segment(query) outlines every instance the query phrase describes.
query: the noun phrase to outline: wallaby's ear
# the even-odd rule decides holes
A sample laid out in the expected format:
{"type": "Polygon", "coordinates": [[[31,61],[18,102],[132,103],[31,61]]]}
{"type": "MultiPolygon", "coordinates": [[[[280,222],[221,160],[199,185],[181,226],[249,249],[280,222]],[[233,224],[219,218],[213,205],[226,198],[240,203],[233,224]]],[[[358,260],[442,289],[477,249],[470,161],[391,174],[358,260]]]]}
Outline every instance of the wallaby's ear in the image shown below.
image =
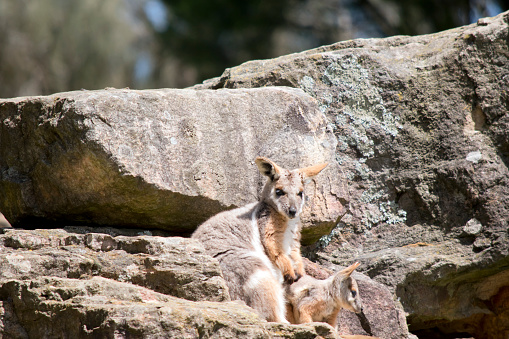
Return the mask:
{"type": "Polygon", "coordinates": [[[360,264],[361,263],[357,262],[353,264],[339,272],[342,277],[346,278],[350,277],[350,276],[356,268],[360,266],[360,264]]]}
{"type": "Polygon", "coordinates": [[[309,180],[321,172],[328,164],[329,163],[321,163],[323,164],[319,164],[312,166],[299,169],[299,172],[302,173],[304,180],[307,181],[309,180]]]}
{"type": "Polygon", "coordinates": [[[256,165],[257,165],[260,172],[264,175],[268,177],[273,181],[279,179],[281,170],[281,168],[273,162],[267,158],[263,157],[257,157],[255,161],[256,165]]]}

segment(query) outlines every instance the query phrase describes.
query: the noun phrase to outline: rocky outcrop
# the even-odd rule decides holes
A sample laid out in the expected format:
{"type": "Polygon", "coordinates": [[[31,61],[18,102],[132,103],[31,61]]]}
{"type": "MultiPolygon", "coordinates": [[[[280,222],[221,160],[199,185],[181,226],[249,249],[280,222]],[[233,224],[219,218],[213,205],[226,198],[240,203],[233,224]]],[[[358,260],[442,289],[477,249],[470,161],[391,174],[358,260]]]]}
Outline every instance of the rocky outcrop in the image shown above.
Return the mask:
{"type": "MultiPolygon", "coordinates": [[[[270,60],[252,61],[225,71],[223,75],[190,89],[141,91],[117,90],[64,93],[51,96],[0,100],[0,210],[14,226],[75,225],[131,227],[163,230],[173,235],[188,234],[204,219],[221,210],[255,200],[263,180],[252,163],[255,156],[264,154],[289,169],[329,160],[330,166],[311,184],[312,198],[304,215],[306,256],[329,268],[361,261],[363,273],[386,286],[404,309],[411,330],[422,338],[471,336],[487,338],[506,338],[509,333],[509,273],[509,168],[509,13],[504,13],[471,25],[426,36],[352,40],[270,60]]],[[[143,275],[148,275],[152,264],[167,277],[166,268],[131,256],[128,267],[136,268],[128,283],[155,288],[143,275]]],[[[212,291],[220,291],[213,274],[204,276],[212,291]]],[[[70,279],[82,269],[71,268],[58,278],[70,279]]],[[[51,270],[51,265],[34,257],[33,264],[51,270]]],[[[84,272],[94,272],[98,266],[90,262],[83,267],[84,272]]],[[[30,278],[30,267],[21,265],[20,272],[30,278]]],[[[106,264],[100,271],[109,272],[106,264]]]]}
{"type": "Polygon", "coordinates": [[[284,85],[302,89],[316,100],[337,140],[336,161],[342,167],[337,180],[345,184],[348,194],[343,197],[348,211],[333,232],[307,254],[324,264],[331,262],[346,265],[354,259],[362,262],[365,273],[390,287],[407,312],[410,328],[421,336],[465,334],[486,338],[503,338],[509,334],[509,317],[501,305],[507,305],[509,238],[509,113],[509,53],[508,12],[495,17],[482,19],[475,24],[426,36],[352,40],[270,60],[254,61],[226,70],[222,76],[193,88],[246,88],[284,85]]]}
{"type": "Polygon", "coordinates": [[[0,209],[14,227],[49,224],[130,227],[167,230],[174,234],[189,234],[203,221],[220,211],[255,201],[264,179],[258,172],[253,160],[260,154],[292,168],[328,161],[332,164],[312,185],[312,198],[304,214],[305,238],[312,241],[329,232],[343,212],[340,200],[342,186],[335,181],[339,168],[334,162],[335,138],[326,131],[327,124],[314,100],[299,89],[271,88],[212,91],[180,90],[110,90],[61,93],[46,97],[34,97],[0,100],[0,192],[0,209]]]}
{"type": "Polygon", "coordinates": [[[0,281],[0,333],[2,337],[21,338],[255,338],[334,338],[335,334],[330,326],[319,324],[293,326],[266,322],[260,319],[254,311],[245,305],[233,302],[220,303],[216,302],[205,302],[197,303],[155,292],[149,289],[100,277],[82,280],[51,277],[43,277],[33,280],[14,280],[0,281]]]}
{"type": "Polygon", "coordinates": [[[42,276],[47,276],[78,279],[99,276],[123,282],[127,282],[146,287],[158,292],[194,301],[206,300],[213,301],[229,301],[229,295],[218,262],[206,255],[200,243],[192,239],[172,237],[134,236],[112,236],[107,234],[95,233],[78,234],[59,229],[26,231],[22,230],[4,229],[5,234],[0,235],[1,250],[0,263],[0,279],[35,279],[42,276]]]}
{"type": "MultiPolygon", "coordinates": [[[[88,233],[86,228],[74,227],[65,229],[25,231],[5,228],[0,237],[0,337],[25,338],[97,337],[112,338],[145,338],[150,337],[191,338],[339,338],[338,333],[326,324],[291,325],[265,322],[254,311],[241,302],[230,302],[227,288],[216,260],[205,254],[202,245],[195,240],[175,237],[158,237],[145,234],[127,236],[114,234],[123,232],[110,228],[102,230],[109,233],[88,233]]],[[[407,338],[406,322],[400,322],[402,313],[394,305],[391,294],[386,288],[359,274],[359,283],[362,288],[365,312],[362,318],[342,313],[346,319],[339,330],[339,334],[363,334],[376,335],[386,338],[407,338]]]]}

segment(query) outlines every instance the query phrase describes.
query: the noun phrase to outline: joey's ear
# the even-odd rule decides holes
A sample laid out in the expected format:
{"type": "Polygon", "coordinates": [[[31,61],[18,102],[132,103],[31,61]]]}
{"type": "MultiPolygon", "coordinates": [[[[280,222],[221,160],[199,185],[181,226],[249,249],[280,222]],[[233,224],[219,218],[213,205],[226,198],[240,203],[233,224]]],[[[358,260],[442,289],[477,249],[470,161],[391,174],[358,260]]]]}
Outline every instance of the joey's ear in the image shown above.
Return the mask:
{"type": "Polygon", "coordinates": [[[262,157],[257,157],[255,161],[256,165],[257,165],[260,172],[271,179],[271,181],[277,180],[280,176],[281,168],[269,159],[262,157]]]}
{"type": "Polygon", "coordinates": [[[339,272],[342,277],[346,278],[350,277],[350,276],[356,268],[360,266],[360,264],[361,263],[357,262],[353,264],[339,272]]]}
{"type": "Polygon", "coordinates": [[[305,180],[309,180],[321,172],[328,164],[329,163],[321,163],[323,164],[318,164],[313,166],[307,167],[300,169],[299,170],[300,174],[301,172],[305,180]]]}

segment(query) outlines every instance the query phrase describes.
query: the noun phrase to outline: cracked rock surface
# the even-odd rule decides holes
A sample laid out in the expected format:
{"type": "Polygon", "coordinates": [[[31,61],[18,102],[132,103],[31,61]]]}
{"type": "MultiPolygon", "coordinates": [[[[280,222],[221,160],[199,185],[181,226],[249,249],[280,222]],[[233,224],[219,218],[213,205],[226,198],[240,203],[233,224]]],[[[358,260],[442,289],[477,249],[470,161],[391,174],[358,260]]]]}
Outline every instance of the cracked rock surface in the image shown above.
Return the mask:
{"type": "MultiPolygon", "coordinates": [[[[219,211],[254,201],[264,181],[253,162],[256,155],[268,156],[284,167],[293,168],[328,161],[330,166],[308,186],[311,198],[304,213],[303,243],[307,257],[330,269],[361,261],[360,271],[388,288],[394,300],[403,307],[410,330],[421,338],[458,337],[506,338],[509,333],[509,127],[509,12],[477,23],[430,35],[351,40],[273,59],[252,61],[226,70],[222,76],[185,90],[110,90],[61,93],[52,96],[0,99],[0,210],[13,227],[35,228],[80,225],[94,227],[130,227],[164,235],[189,235],[200,222],[219,211]]],[[[118,262],[122,269],[113,279],[166,293],[170,287],[150,279],[150,274],[181,280],[191,289],[206,290],[220,300],[227,298],[212,262],[194,271],[200,282],[189,283],[177,273],[170,277],[168,266],[179,264],[160,260],[147,249],[123,257],[115,253],[129,253],[129,241],[97,236],[77,236],[84,252],[74,250],[71,238],[53,251],[43,251],[47,243],[59,242],[60,235],[34,237],[31,244],[12,238],[8,254],[0,256],[2,268],[16,262],[16,278],[0,292],[5,301],[31,278],[32,267],[39,267],[62,279],[84,278],[88,275],[112,278],[108,262],[118,262]],[[72,265],[60,260],[56,254],[66,252],[72,265]],[[97,263],[86,256],[99,248],[97,263]]],[[[195,245],[179,239],[187,250],[195,245]]],[[[20,331],[19,321],[9,329],[20,331]]],[[[10,312],[2,319],[14,319],[10,312]]]]}
{"type": "Polygon", "coordinates": [[[509,304],[507,270],[509,266],[509,108],[509,12],[470,25],[424,36],[399,36],[382,39],[362,39],[347,41],[269,60],[253,61],[226,70],[221,77],[206,81],[193,88],[247,88],[283,85],[302,89],[315,99],[337,141],[335,156],[341,170],[337,180],[342,182],[348,194],[342,197],[347,211],[333,231],[308,251],[308,255],[325,265],[332,263],[347,265],[356,260],[364,263],[359,269],[374,279],[389,286],[407,313],[410,329],[424,338],[471,335],[477,338],[503,338],[509,335],[509,316],[502,306],[509,304]]]}

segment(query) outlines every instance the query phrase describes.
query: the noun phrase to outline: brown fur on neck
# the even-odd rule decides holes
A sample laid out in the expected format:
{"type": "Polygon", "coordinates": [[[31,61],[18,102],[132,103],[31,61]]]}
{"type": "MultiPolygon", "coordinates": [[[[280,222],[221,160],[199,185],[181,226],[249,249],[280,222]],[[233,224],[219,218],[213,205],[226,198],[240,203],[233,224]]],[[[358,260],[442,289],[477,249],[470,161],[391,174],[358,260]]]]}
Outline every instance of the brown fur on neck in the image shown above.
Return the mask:
{"type": "MultiPolygon", "coordinates": [[[[260,233],[260,237],[263,246],[269,258],[281,271],[285,281],[291,283],[297,280],[305,273],[301,255],[300,254],[300,225],[296,227],[293,237],[296,241],[294,241],[288,254],[283,247],[285,234],[289,225],[289,219],[285,216],[280,214],[270,205],[262,201],[257,216],[260,233]]],[[[295,222],[299,222],[297,219],[295,222]]]]}

